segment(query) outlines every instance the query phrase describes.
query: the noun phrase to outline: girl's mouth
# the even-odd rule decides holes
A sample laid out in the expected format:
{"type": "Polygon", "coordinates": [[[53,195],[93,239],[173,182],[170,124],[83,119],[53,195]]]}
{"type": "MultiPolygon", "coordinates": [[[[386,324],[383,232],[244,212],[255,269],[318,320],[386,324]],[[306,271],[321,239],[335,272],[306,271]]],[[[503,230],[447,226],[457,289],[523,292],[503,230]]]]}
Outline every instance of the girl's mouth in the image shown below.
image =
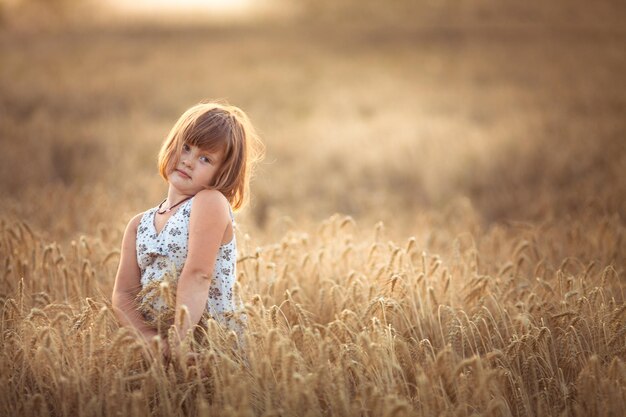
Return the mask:
{"type": "Polygon", "coordinates": [[[180,174],[179,175],[185,178],[190,179],[192,178],[189,175],[182,171],[177,169],[176,172],[180,174]]]}

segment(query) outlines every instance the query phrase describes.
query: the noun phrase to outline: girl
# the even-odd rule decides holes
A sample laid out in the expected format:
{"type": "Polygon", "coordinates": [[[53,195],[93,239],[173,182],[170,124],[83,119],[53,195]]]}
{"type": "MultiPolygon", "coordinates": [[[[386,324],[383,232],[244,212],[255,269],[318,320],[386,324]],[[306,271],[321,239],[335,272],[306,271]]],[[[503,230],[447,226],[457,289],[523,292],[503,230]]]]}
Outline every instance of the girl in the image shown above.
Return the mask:
{"type": "Polygon", "coordinates": [[[173,275],[177,278],[174,316],[184,318],[175,322],[175,334],[182,337],[199,322],[202,316],[207,313],[223,325],[237,333],[241,341],[242,322],[236,318],[237,304],[232,293],[236,277],[236,262],[237,254],[232,209],[237,210],[247,202],[250,178],[253,166],[262,156],[263,146],[245,113],[237,107],[213,102],[197,104],[187,110],[176,123],[161,147],[158,158],[159,173],[168,183],[167,197],[157,206],[131,219],[124,233],[119,264],[112,297],[115,314],[123,325],[135,328],[144,339],[149,340],[158,334],[157,328],[145,320],[155,318],[139,308],[147,304],[156,312],[162,311],[166,304],[161,297],[138,299],[145,295],[146,288],[173,275]]]}

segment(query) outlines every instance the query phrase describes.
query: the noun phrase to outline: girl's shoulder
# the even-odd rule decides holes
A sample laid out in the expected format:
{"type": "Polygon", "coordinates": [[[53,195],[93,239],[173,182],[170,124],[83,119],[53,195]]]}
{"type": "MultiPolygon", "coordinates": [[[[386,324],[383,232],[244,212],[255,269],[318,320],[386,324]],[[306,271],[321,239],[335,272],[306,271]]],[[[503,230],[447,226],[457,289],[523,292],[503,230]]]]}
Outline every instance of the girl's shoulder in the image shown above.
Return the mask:
{"type": "Polygon", "coordinates": [[[224,240],[230,241],[234,240],[228,234],[231,229],[234,233],[234,222],[231,211],[229,202],[223,194],[216,190],[202,190],[195,195],[191,200],[191,212],[189,216],[189,247],[190,253],[194,244],[202,248],[216,244],[224,245],[224,240]]]}
{"type": "Polygon", "coordinates": [[[145,222],[149,221],[150,216],[146,216],[154,211],[158,207],[154,207],[139,213],[132,217],[128,223],[126,230],[130,232],[131,231],[136,233],[144,222],[144,227],[146,226],[145,222]]]}
{"type": "Polygon", "coordinates": [[[136,236],[140,227],[144,214],[144,212],[139,213],[130,219],[130,221],[128,222],[124,232],[124,239],[132,237],[132,239],[136,239],[136,236]]]}
{"type": "Polygon", "coordinates": [[[221,191],[214,189],[204,189],[195,194],[193,198],[194,200],[198,200],[218,202],[218,201],[224,204],[229,204],[227,199],[221,191]]]}
{"type": "Polygon", "coordinates": [[[145,213],[146,212],[142,212],[135,215],[135,216],[131,218],[127,225],[127,230],[134,230],[136,231],[145,213]]]}
{"type": "Polygon", "coordinates": [[[192,214],[193,212],[193,208],[199,208],[199,211],[203,213],[211,213],[220,216],[224,215],[229,218],[232,218],[232,210],[228,200],[219,190],[206,189],[199,192],[193,197],[192,208],[192,214]]]}

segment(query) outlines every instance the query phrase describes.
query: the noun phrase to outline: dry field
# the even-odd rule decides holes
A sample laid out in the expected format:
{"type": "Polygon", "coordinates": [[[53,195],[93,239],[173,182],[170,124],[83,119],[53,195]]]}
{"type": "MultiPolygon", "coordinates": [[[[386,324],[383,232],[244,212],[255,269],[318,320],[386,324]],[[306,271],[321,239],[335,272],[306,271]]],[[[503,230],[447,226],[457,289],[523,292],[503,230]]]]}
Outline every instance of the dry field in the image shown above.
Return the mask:
{"type": "Polygon", "coordinates": [[[233,25],[194,22],[183,25],[130,22],[58,25],[0,18],[0,416],[575,416],[621,416],[626,408],[626,177],[626,32],[618,26],[625,14],[608,0],[593,8],[496,9],[492,14],[465,7],[448,16],[436,8],[415,21],[391,21],[362,12],[347,24],[336,24],[349,13],[340,7],[315,19],[246,22],[233,25]],[[225,98],[247,110],[266,142],[267,156],[254,179],[252,205],[238,214],[238,289],[249,318],[246,355],[231,349],[231,336],[212,321],[203,336],[184,347],[198,353],[193,363],[179,355],[167,366],[151,357],[150,349],[117,325],[109,306],[123,228],[130,217],[157,204],[166,190],[154,163],[161,140],[183,109],[204,98],[225,98]]]}

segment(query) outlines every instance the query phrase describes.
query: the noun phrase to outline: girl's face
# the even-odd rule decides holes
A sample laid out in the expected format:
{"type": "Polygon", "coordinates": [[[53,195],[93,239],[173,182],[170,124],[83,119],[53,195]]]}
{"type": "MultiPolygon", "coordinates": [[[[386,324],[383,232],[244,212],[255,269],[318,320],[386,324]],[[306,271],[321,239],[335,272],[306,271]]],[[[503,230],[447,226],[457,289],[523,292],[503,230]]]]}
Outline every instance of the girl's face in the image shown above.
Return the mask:
{"type": "Polygon", "coordinates": [[[168,174],[168,182],[178,190],[181,194],[188,195],[194,195],[200,191],[209,187],[213,180],[221,164],[223,151],[210,152],[189,144],[184,144],[176,164],[170,170],[168,174]]]}

